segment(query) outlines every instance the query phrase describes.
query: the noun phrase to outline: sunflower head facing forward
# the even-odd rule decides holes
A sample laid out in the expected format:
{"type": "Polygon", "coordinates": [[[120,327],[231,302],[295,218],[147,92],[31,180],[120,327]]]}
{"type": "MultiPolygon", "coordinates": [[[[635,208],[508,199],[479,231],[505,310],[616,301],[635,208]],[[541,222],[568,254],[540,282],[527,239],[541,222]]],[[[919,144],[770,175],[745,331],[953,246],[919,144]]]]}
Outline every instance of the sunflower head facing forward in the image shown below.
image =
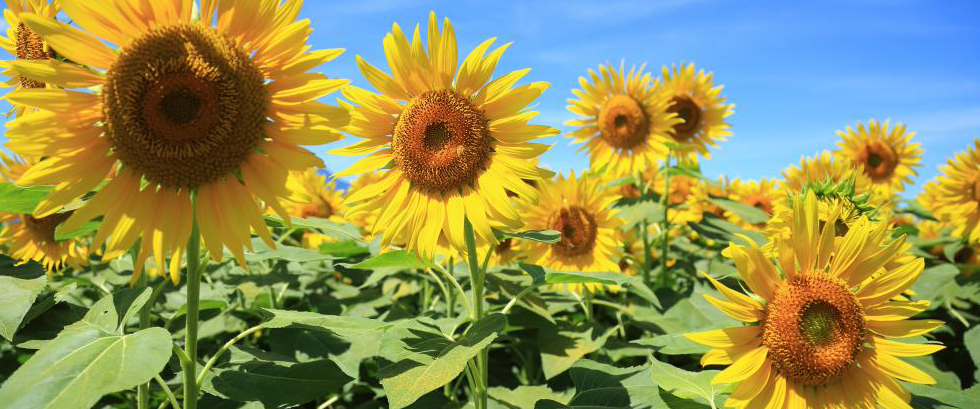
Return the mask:
{"type": "Polygon", "coordinates": [[[72,0],[58,2],[76,27],[30,11],[18,14],[23,23],[68,61],[19,62],[17,72],[31,79],[54,85],[54,89],[18,89],[7,95],[11,102],[40,109],[9,122],[9,147],[25,156],[46,157],[22,176],[18,183],[56,185],[55,190],[34,211],[35,218],[49,215],[68,202],[88,193],[107,178],[108,182],[64,223],[70,230],[97,216],[104,216],[93,245],[107,244],[106,260],[121,255],[142,237],[134,273],[135,278],[152,252],[158,267],[168,265],[172,279],[179,279],[180,255],[192,232],[192,220],[197,220],[203,242],[212,258],[220,259],[226,246],[244,267],[244,248],[250,248],[252,230],[271,246],[275,244],[261,216],[260,200],[288,219],[280,200],[288,196],[287,173],[324,165],[317,156],[300,146],[328,143],[341,137],[335,128],[347,125],[347,111],[315,101],[348,81],[306,71],[341,54],[342,50],[309,50],[305,43],[310,31],[308,20],[294,21],[301,2],[280,3],[275,1],[203,2],[199,19],[192,17],[196,2],[188,0],[156,0],[151,7],[137,7],[125,2],[96,3],[72,0]]]}
{"type": "Polygon", "coordinates": [[[584,144],[580,150],[588,150],[591,169],[603,169],[610,178],[633,175],[646,169],[653,168],[665,157],[667,151],[664,142],[670,129],[679,122],[675,115],[667,111],[667,101],[653,93],[651,73],[644,73],[643,67],[632,67],[627,73],[622,65],[618,70],[607,64],[599,66],[599,72],[589,69],[589,78],[580,77],[579,81],[582,88],[573,90],[578,99],[569,99],[568,109],[583,118],[571,120],[565,124],[579,127],[567,135],[584,144]]]}
{"type": "Polygon", "coordinates": [[[793,200],[791,232],[787,237],[778,237],[778,262],[774,263],[755,245],[731,245],[729,249],[741,277],[755,296],[743,294],[708,276],[709,281],[726,297],[725,301],[706,294],[707,299],[728,315],[745,322],[745,326],[687,334],[688,338],[714,348],[702,357],[702,365],[729,365],[713,379],[712,383],[738,383],[725,405],[732,407],[828,407],[873,408],[879,405],[891,408],[909,408],[909,393],[895,378],[909,382],[929,384],[936,383],[931,376],[900,359],[904,357],[928,355],[944,347],[934,344],[906,344],[889,339],[922,335],[942,325],[941,321],[907,319],[927,308],[928,302],[895,299],[912,284],[923,270],[923,260],[917,257],[907,258],[905,238],[892,239],[887,223],[876,223],[861,217],[838,242],[834,219],[820,224],[817,198],[810,192],[793,200]]]}
{"type": "MultiPolygon", "coordinates": [[[[577,177],[573,170],[570,176],[559,175],[556,179],[543,181],[539,186],[540,196],[538,202],[520,197],[517,207],[526,220],[526,228],[555,230],[561,232],[561,240],[555,243],[520,242],[520,250],[529,262],[556,270],[596,272],[600,271],[617,272],[621,269],[617,263],[622,256],[620,229],[622,223],[611,206],[619,197],[614,191],[607,189],[599,178],[584,174],[577,177]]],[[[579,291],[585,289],[595,291],[602,286],[591,284],[583,285],[570,285],[569,289],[579,291]]]]}
{"type": "Polygon", "coordinates": [[[388,74],[358,57],[358,63],[365,76],[377,89],[378,93],[351,86],[345,87],[344,95],[357,105],[350,105],[351,122],[347,130],[361,140],[334,153],[350,155],[368,155],[337,176],[387,169],[376,184],[353,192],[346,198],[352,213],[374,213],[378,215],[373,233],[382,233],[383,244],[400,243],[428,258],[441,246],[465,251],[464,222],[472,224],[478,246],[497,245],[493,228],[509,230],[522,227],[521,217],[509,203],[507,192],[534,199],[538,193],[526,180],[535,181],[552,176],[551,172],[536,166],[531,162],[549,147],[530,140],[559,133],[554,127],[527,123],[537,114],[524,109],[548,87],[546,82],[534,82],[514,87],[515,83],[531,70],[523,69],[490,79],[496,65],[508,44],[487,53],[494,39],[483,42],[458,64],[455,31],[447,18],[440,29],[435,13],[430,13],[427,42],[423,42],[417,26],[411,42],[397,23],[383,41],[392,74],[388,74]]]}
{"type": "Polygon", "coordinates": [[[658,83],[655,88],[657,95],[668,102],[667,111],[676,114],[681,121],[673,125],[668,134],[672,141],[682,146],[675,152],[682,158],[692,158],[697,155],[710,158],[708,148],[717,146],[718,142],[723,141],[731,134],[730,127],[725,118],[733,113],[734,104],[727,104],[721,94],[722,86],[715,86],[712,77],[713,73],[706,73],[702,70],[696,70],[694,63],[675,66],[671,69],[664,65],[662,82],[658,83]]]}
{"type": "Polygon", "coordinates": [[[915,169],[921,160],[922,150],[919,143],[910,143],[910,139],[915,133],[906,131],[906,127],[900,123],[890,128],[889,121],[879,122],[871,120],[867,126],[859,123],[857,129],[848,128],[844,131],[837,131],[841,139],[838,143],[839,147],[835,154],[854,164],[867,175],[878,189],[888,196],[903,191],[906,183],[911,183],[911,177],[918,174],[915,169]]]}

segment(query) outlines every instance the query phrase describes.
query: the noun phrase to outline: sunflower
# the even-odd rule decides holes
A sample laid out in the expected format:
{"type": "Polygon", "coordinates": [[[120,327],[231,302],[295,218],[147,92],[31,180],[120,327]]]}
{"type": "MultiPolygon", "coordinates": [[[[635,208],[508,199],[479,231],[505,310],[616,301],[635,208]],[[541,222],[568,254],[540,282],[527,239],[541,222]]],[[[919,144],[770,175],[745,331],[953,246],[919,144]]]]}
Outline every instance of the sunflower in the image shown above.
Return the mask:
{"type": "Polygon", "coordinates": [[[924,186],[925,192],[920,197],[923,206],[932,212],[941,220],[946,220],[954,227],[953,234],[958,236],[965,237],[972,243],[980,243],[980,138],[975,138],[974,145],[967,150],[956,153],[955,157],[948,160],[946,165],[940,167],[941,174],[924,186]]]}
{"type": "MultiPolygon", "coordinates": [[[[71,211],[53,214],[39,219],[27,214],[0,212],[0,222],[3,226],[0,232],[0,242],[8,245],[11,256],[22,261],[32,260],[41,264],[49,274],[62,269],[66,265],[79,269],[87,260],[88,254],[87,249],[83,244],[73,239],[55,240],[55,228],[71,215],[71,211]]],[[[4,163],[0,168],[0,176],[10,183],[20,177],[35,161],[10,156],[0,151],[0,159],[4,163]]]]}
{"type": "Polygon", "coordinates": [[[731,135],[730,126],[724,119],[733,113],[734,104],[725,104],[725,98],[720,95],[723,86],[714,86],[711,72],[706,74],[703,70],[694,71],[696,67],[693,63],[670,68],[663,66],[663,80],[654,87],[659,98],[668,101],[668,112],[675,113],[683,121],[673,125],[668,134],[675,143],[684,144],[675,152],[678,157],[692,159],[697,153],[706,158],[710,157],[708,147],[717,147],[717,142],[726,140],[726,136],[731,135]]]}
{"type": "Polygon", "coordinates": [[[622,65],[618,71],[610,64],[599,66],[600,75],[589,68],[590,80],[585,77],[578,78],[582,89],[571,90],[580,99],[569,99],[568,110],[583,117],[567,121],[566,125],[580,127],[566,135],[574,138],[576,143],[586,143],[579,150],[588,150],[591,169],[602,169],[606,176],[613,178],[632,175],[649,168],[655,168],[666,157],[667,149],[664,143],[671,128],[681,121],[675,115],[667,111],[667,100],[656,96],[651,85],[651,73],[643,73],[643,67],[634,67],[627,73],[622,65]]]}
{"type": "Polygon", "coordinates": [[[944,324],[936,320],[907,320],[927,308],[928,301],[902,301],[892,300],[912,284],[923,270],[923,260],[917,257],[900,266],[889,266],[889,261],[901,256],[905,238],[891,239],[887,223],[873,223],[862,217],[839,243],[833,240],[835,233],[834,220],[820,226],[817,214],[818,203],[812,191],[793,202],[792,235],[779,239],[779,255],[777,264],[765,256],[757,246],[730,245],[731,252],[740,275],[754,295],[741,294],[709,276],[709,280],[728,299],[724,301],[706,294],[707,299],[728,315],[749,324],[744,326],[684,334],[690,339],[713,348],[701,358],[702,365],[730,365],[713,378],[712,383],[738,383],[725,405],[730,407],[825,408],[909,408],[909,393],[895,378],[914,383],[934,384],[933,377],[898,358],[927,355],[942,349],[942,345],[901,343],[889,339],[915,336],[928,332],[944,324]]]}
{"type": "MultiPolygon", "coordinates": [[[[517,209],[527,219],[527,229],[548,229],[560,231],[562,236],[560,241],[550,244],[530,241],[521,243],[521,250],[529,262],[556,270],[595,272],[601,271],[616,272],[621,271],[618,262],[622,256],[620,229],[623,223],[611,206],[619,196],[605,187],[597,177],[584,175],[577,177],[573,170],[570,176],[559,175],[556,179],[543,181],[539,185],[540,201],[536,202],[527,198],[518,199],[517,209]]],[[[583,285],[571,284],[566,287],[570,290],[595,292],[603,286],[591,283],[583,285]]]]}
{"type": "MultiPolygon", "coordinates": [[[[776,186],[776,179],[762,178],[758,180],[749,180],[744,182],[739,179],[732,180],[732,192],[730,199],[736,201],[755,207],[769,215],[773,215],[775,210],[776,205],[784,196],[776,186]]],[[[749,227],[761,227],[765,225],[765,221],[759,224],[752,224],[740,219],[736,214],[731,216],[736,222],[749,227]]]]}
{"type": "MultiPolygon", "coordinates": [[[[304,171],[291,171],[288,177],[286,185],[291,194],[287,199],[286,207],[289,214],[302,218],[311,217],[326,219],[336,222],[341,222],[345,221],[342,216],[346,210],[343,203],[343,193],[337,189],[335,181],[327,182],[325,176],[318,173],[317,168],[310,168],[304,171]]],[[[303,235],[303,246],[309,248],[318,248],[322,243],[336,240],[331,236],[306,230],[303,235]]]]}
{"type": "MultiPolygon", "coordinates": [[[[54,57],[53,50],[43,40],[40,36],[29,29],[18,17],[23,11],[54,19],[60,9],[57,0],[49,2],[45,0],[6,0],[8,8],[4,10],[4,15],[7,25],[6,36],[0,38],[0,45],[10,54],[14,56],[19,60],[26,60],[30,64],[43,64],[47,60],[54,57]]],[[[33,80],[21,74],[16,70],[20,63],[16,61],[1,61],[0,66],[6,68],[4,73],[12,78],[5,83],[16,90],[23,89],[45,88],[50,87],[45,82],[33,80]]],[[[27,111],[27,107],[15,103],[11,111],[19,116],[27,111]]]]}
{"type": "MultiPolygon", "coordinates": [[[[700,222],[705,212],[715,212],[720,210],[710,207],[708,200],[710,187],[707,182],[695,177],[683,175],[671,175],[669,179],[669,192],[667,198],[671,206],[668,210],[668,219],[672,225],[682,225],[688,222],[700,222]]],[[[652,175],[651,186],[653,190],[662,197],[664,193],[664,172],[657,172],[652,175]]]]}
{"type": "Polygon", "coordinates": [[[172,280],[179,280],[181,254],[191,234],[195,218],[211,259],[220,260],[226,246],[245,267],[243,247],[250,247],[252,228],[270,247],[275,245],[260,213],[265,204],[289,219],[279,199],[287,196],[287,171],[324,165],[317,156],[298,145],[315,145],[337,140],[341,135],[333,128],[347,125],[347,111],[315,101],[348,82],[305,71],[339,55],[343,50],[308,50],[309,20],[294,21],[301,2],[256,1],[203,2],[200,21],[192,18],[193,0],[160,0],[147,7],[127,1],[100,2],[63,0],[59,3],[72,21],[85,30],[25,11],[19,15],[24,24],[69,61],[106,70],[96,71],[51,59],[42,63],[21,61],[18,70],[28,78],[70,89],[21,89],[8,94],[9,101],[41,109],[10,122],[7,134],[10,148],[26,156],[47,157],[21,176],[18,184],[56,184],[54,192],[37,205],[34,217],[49,216],[67,202],[86,194],[106,179],[107,183],[64,222],[69,230],[97,216],[104,216],[92,246],[107,245],[105,260],[126,252],[138,238],[142,238],[133,276],[138,276],[151,252],[160,267],[172,252],[169,269],[172,280]]]}
{"type": "Polygon", "coordinates": [[[905,125],[897,124],[891,129],[887,120],[881,124],[872,119],[867,126],[859,123],[856,130],[849,127],[844,131],[837,132],[842,140],[838,141],[839,148],[835,154],[859,167],[872,181],[876,187],[888,197],[904,190],[905,183],[912,183],[911,177],[918,174],[914,167],[918,167],[923,152],[919,143],[909,143],[910,138],[916,133],[907,131],[905,125]]]}
{"type": "Polygon", "coordinates": [[[351,193],[346,201],[354,213],[371,212],[378,214],[378,220],[371,234],[383,231],[382,244],[399,243],[427,258],[431,258],[439,245],[465,251],[464,226],[466,219],[472,224],[478,246],[497,245],[493,229],[512,230],[522,227],[521,215],[509,204],[507,190],[532,199],[538,194],[524,179],[538,181],[554,174],[530,163],[550,146],[529,141],[539,137],[558,134],[556,127],[527,124],[538,113],[524,109],[548,87],[546,81],[512,86],[531,69],[522,69],[488,80],[509,43],[484,55],[495,39],[489,39],[478,46],[457,66],[457,41],[451,24],[446,17],[441,30],[434,12],[429,15],[427,50],[417,28],[410,43],[397,22],[384,40],[384,48],[393,75],[389,75],[358,57],[359,68],[380,94],[352,86],[344,87],[344,95],[358,105],[350,105],[351,123],[346,130],[362,140],[332,152],[345,155],[369,155],[337,175],[341,176],[386,169],[377,183],[351,193]]]}
{"type": "Polygon", "coordinates": [[[802,157],[799,166],[791,165],[782,171],[783,177],[779,184],[779,188],[785,190],[793,192],[802,192],[805,187],[818,183],[839,183],[851,180],[854,187],[854,194],[859,195],[868,194],[870,203],[877,207],[887,207],[893,204],[890,197],[876,187],[870,177],[855,168],[853,164],[835,156],[829,151],[825,150],[811,157],[802,157]]]}

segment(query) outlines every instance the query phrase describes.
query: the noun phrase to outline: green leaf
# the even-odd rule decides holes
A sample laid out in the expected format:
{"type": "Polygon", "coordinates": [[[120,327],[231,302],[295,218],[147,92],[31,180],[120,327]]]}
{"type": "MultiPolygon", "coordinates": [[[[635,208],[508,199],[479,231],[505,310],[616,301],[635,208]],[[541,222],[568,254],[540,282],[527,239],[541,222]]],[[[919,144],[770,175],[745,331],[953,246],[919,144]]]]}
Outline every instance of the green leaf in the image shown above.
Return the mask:
{"type": "Polygon", "coordinates": [[[23,279],[4,275],[0,275],[0,335],[12,342],[15,333],[36,299],[38,294],[44,289],[47,283],[47,276],[43,275],[32,279],[23,279]]]}
{"type": "Polygon", "coordinates": [[[559,284],[584,283],[595,283],[607,285],[624,285],[633,282],[636,278],[620,272],[588,272],[556,271],[545,268],[541,266],[521,262],[520,267],[532,277],[534,285],[559,284]]]}
{"type": "Polygon", "coordinates": [[[404,408],[426,393],[444,385],[456,378],[464,369],[467,362],[491,343],[506,326],[506,316],[495,312],[476,322],[465,334],[455,341],[445,337],[437,328],[431,328],[431,324],[426,324],[427,330],[408,329],[409,337],[399,339],[402,346],[398,357],[390,364],[380,369],[379,374],[391,409],[404,408]]]}
{"type": "Polygon", "coordinates": [[[618,216],[624,220],[623,230],[627,230],[631,229],[644,222],[651,224],[655,224],[661,222],[663,218],[663,209],[658,202],[646,200],[631,205],[623,206],[619,208],[618,216]]]}
{"type": "Polygon", "coordinates": [[[697,343],[685,337],[683,333],[670,333],[649,338],[645,338],[633,341],[634,344],[646,345],[658,348],[657,352],[668,355],[701,354],[708,352],[711,348],[702,344],[697,343]]]}
{"type": "Polygon", "coordinates": [[[284,328],[291,325],[301,325],[329,331],[341,337],[352,337],[361,335],[378,333],[394,325],[380,320],[347,316],[325,315],[312,312],[279,310],[275,309],[265,309],[265,311],[272,315],[272,318],[262,324],[265,328],[284,328]]]}
{"type": "Polygon", "coordinates": [[[980,368],[980,326],[975,326],[963,334],[963,342],[973,361],[975,367],[980,368]]]}
{"type": "Polygon", "coordinates": [[[980,407],[980,385],[975,385],[968,389],[961,391],[953,391],[932,386],[903,382],[900,383],[907,388],[912,395],[911,404],[913,408],[936,409],[975,409],[980,407]]]}
{"type": "Polygon", "coordinates": [[[698,372],[691,372],[657,360],[651,356],[650,359],[655,380],[661,388],[681,398],[688,398],[699,397],[704,399],[706,403],[712,404],[718,391],[710,382],[713,377],[721,371],[714,370],[706,370],[698,372]]]}
{"type": "Polygon", "coordinates": [[[517,238],[527,240],[545,243],[556,243],[561,240],[561,233],[555,230],[532,230],[516,232],[506,232],[494,229],[494,233],[500,236],[517,238]]]}
{"type": "Polygon", "coordinates": [[[907,202],[907,206],[895,209],[895,212],[899,214],[912,214],[920,218],[935,221],[937,220],[930,212],[923,207],[916,201],[912,200],[907,202]]]}
{"type": "Polygon", "coordinates": [[[534,407],[535,402],[544,399],[549,399],[564,404],[568,402],[572,396],[567,393],[560,393],[553,391],[546,386],[532,386],[522,385],[513,389],[509,389],[502,387],[492,387],[488,389],[488,393],[490,401],[489,409],[522,409],[534,407]]]}
{"type": "Polygon", "coordinates": [[[57,241],[65,240],[89,234],[97,230],[101,224],[101,220],[92,220],[83,224],[74,230],[66,232],[62,229],[63,223],[56,226],[54,237],[57,241]]]}
{"type": "MultiPolygon", "coordinates": [[[[355,226],[347,224],[341,224],[324,219],[314,217],[302,218],[291,216],[292,228],[311,229],[321,231],[325,234],[339,239],[348,240],[363,241],[358,230],[355,226]]],[[[288,227],[286,221],[277,215],[265,215],[264,219],[269,226],[276,227],[288,227]]]]}
{"type": "Polygon", "coordinates": [[[723,198],[709,198],[710,201],[727,210],[733,213],[746,222],[755,224],[767,222],[770,217],[765,211],[745,203],[723,198]]]}
{"type": "Polygon", "coordinates": [[[369,249],[358,244],[358,242],[353,240],[344,240],[340,241],[326,242],[321,244],[318,249],[321,253],[338,257],[348,257],[356,255],[369,253],[369,249]]]}
{"type": "Polygon", "coordinates": [[[15,408],[64,409],[86,409],[91,407],[104,395],[128,389],[147,382],[164,368],[172,353],[171,334],[164,329],[157,327],[142,330],[132,334],[122,335],[106,329],[110,322],[115,324],[117,315],[111,294],[99,301],[82,320],[68,326],[53,340],[48,342],[11,376],[0,388],[0,409],[15,408]]]}
{"type": "MultiPolygon", "coordinates": [[[[314,250],[304,248],[279,244],[275,249],[270,248],[264,241],[259,238],[253,238],[251,251],[246,250],[245,255],[246,260],[250,262],[258,262],[273,259],[298,262],[305,262],[327,260],[335,259],[336,257],[314,250]]],[[[231,256],[230,251],[226,253],[231,256]]]]}
{"type": "Polygon", "coordinates": [[[731,241],[737,244],[748,245],[749,243],[741,237],[735,234],[746,236],[754,242],[759,245],[765,244],[768,240],[761,232],[749,230],[710,214],[706,214],[701,223],[688,222],[689,226],[700,234],[712,239],[722,241],[723,243],[731,241]]]}
{"type": "Polygon", "coordinates": [[[538,332],[538,342],[541,353],[541,365],[546,379],[550,379],[562,373],[586,355],[602,348],[608,338],[617,331],[615,327],[603,332],[599,327],[586,324],[581,324],[573,326],[563,321],[559,321],[559,326],[548,326],[540,328],[538,332]]]}
{"type": "Polygon", "coordinates": [[[568,370],[576,391],[575,396],[566,404],[551,399],[538,401],[534,408],[587,409],[664,409],[669,408],[659,395],[659,389],[649,366],[622,368],[583,359],[568,370]]]}
{"type": "Polygon", "coordinates": [[[215,370],[213,376],[208,377],[202,386],[204,390],[217,396],[242,402],[260,402],[266,407],[278,407],[299,405],[340,390],[339,389],[354,379],[339,370],[337,364],[327,359],[323,359],[300,363],[257,359],[238,365],[235,369],[222,368],[215,370]]]}
{"type": "Polygon", "coordinates": [[[960,274],[958,269],[955,265],[944,263],[924,269],[920,277],[912,286],[911,289],[916,292],[916,298],[919,299],[931,300],[933,308],[941,306],[943,300],[953,297],[959,288],[956,278],[960,274]]]}
{"type": "Polygon", "coordinates": [[[397,250],[381,254],[355,264],[347,266],[348,268],[359,269],[371,269],[395,267],[406,269],[419,269],[432,268],[436,265],[431,261],[422,259],[413,252],[406,250],[397,250]]]}
{"type": "Polygon", "coordinates": [[[53,191],[54,186],[19,186],[13,183],[3,182],[0,185],[0,212],[6,212],[26,214],[31,214],[39,203],[49,194],[53,191]]]}

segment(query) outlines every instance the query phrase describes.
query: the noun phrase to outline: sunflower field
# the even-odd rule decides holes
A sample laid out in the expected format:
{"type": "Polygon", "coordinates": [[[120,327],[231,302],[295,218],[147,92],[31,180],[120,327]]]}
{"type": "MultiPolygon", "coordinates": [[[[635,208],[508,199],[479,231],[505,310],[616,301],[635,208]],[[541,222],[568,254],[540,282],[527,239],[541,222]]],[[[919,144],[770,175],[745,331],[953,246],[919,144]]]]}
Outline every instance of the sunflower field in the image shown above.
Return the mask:
{"type": "Polygon", "coordinates": [[[822,152],[809,153],[774,177],[748,181],[703,174],[699,163],[733,135],[729,119],[735,109],[709,71],[688,62],[656,68],[603,64],[583,72],[567,103],[569,133],[537,120],[534,105],[549,83],[520,81],[531,69],[503,72],[496,67],[509,46],[489,38],[471,50],[459,50],[455,28],[446,17],[420,16],[411,34],[396,22],[381,43],[387,62],[356,59],[369,90],[317,71],[345,50],[311,48],[311,20],[298,18],[300,0],[7,0],[5,50],[16,58],[0,62],[10,91],[0,189],[0,409],[173,408],[611,409],[616,408],[980,408],[980,162],[980,138],[950,159],[918,195],[909,194],[925,150],[903,123],[875,119],[843,127],[822,152]],[[551,136],[566,137],[589,156],[589,169],[554,172],[538,165],[551,136]],[[308,147],[343,141],[331,154],[358,156],[353,165],[333,175],[308,147]],[[357,178],[346,188],[338,177],[357,178]]]}

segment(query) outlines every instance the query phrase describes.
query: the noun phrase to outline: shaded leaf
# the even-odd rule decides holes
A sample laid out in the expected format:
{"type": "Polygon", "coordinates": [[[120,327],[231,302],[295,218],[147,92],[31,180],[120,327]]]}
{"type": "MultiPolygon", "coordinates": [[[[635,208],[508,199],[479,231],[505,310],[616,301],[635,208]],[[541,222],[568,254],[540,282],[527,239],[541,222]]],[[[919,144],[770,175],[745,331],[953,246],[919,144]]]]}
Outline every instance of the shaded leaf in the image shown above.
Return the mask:
{"type": "Polygon", "coordinates": [[[494,233],[500,238],[505,237],[511,237],[545,243],[555,243],[561,240],[561,233],[555,230],[531,230],[516,232],[506,232],[494,229],[494,233]]]}
{"type": "Polygon", "coordinates": [[[765,211],[745,203],[723,198],[713,198],[713,197],[708,200],[733,213],[743,220],[749,223],[764,223],[771,217],[765,211]]]}

